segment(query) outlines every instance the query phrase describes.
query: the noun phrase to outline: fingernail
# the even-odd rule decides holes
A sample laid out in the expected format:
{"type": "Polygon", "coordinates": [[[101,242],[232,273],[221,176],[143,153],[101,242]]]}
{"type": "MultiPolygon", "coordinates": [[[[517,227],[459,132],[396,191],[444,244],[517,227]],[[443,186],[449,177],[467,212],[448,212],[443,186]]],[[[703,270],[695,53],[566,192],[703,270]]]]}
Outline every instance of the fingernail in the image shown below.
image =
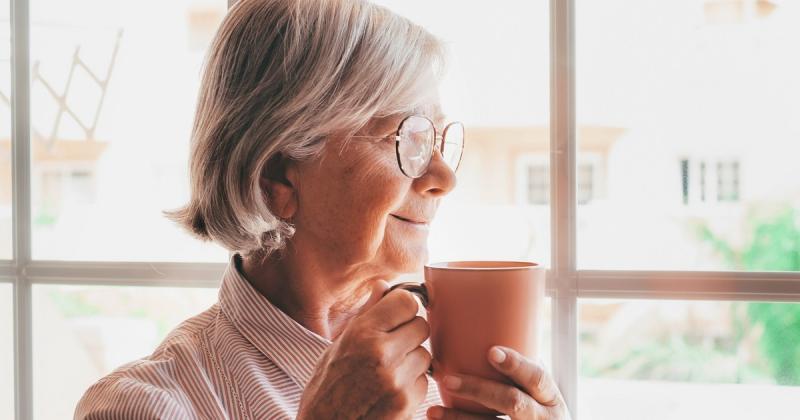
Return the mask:
{"type": "Polygon", "coordinates": [[[502,350],[497,347],[493,347],[490,351],[490,356],[491,360],[498,364],[502,363],[506,358],[506,354],[502,350]]]}
{"type": "Polygon", "coordinates": [[[439,419],[443,417],[444,413],[444,411],[442,407],[438,406],[434,406],[429,409],[428,414],[429,417],[435,419],[439,419]]]}
{"type": "Polygon", "coordinates": [[[446,376],[444,379],[444,384],[447,389],[453,390],[457,390],[461,385],[462,381],[460,378],[453,376],[446,376]]]}

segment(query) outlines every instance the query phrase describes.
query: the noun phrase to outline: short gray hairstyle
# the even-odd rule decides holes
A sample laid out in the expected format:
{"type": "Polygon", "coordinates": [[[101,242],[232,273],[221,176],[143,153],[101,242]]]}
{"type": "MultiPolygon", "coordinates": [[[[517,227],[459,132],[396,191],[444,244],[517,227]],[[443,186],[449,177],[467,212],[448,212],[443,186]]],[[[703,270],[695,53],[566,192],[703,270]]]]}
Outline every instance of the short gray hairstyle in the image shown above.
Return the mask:
{"type": "Polygon", "coordinates": [[[370,119],[398,114],[416,106],[430,74],[440,78],[444,67],[444,48],[440,41],[423,28],[383,7],[360,0],[239,0],[223,20],[206,57],[193,127],[190,160],[190,201],[185,207],[164,213],[202,240],[213,240],[229,250],[243,253],[262,252],[266,255],[283,247],[295,231],[292,224],[275,216],[269,209],[269,198],[260,186],[259,177],[275,157],[302,160],[317,156],[324,146],[324,138],[334,132],[354,133],[368,125],[370,119]]]}

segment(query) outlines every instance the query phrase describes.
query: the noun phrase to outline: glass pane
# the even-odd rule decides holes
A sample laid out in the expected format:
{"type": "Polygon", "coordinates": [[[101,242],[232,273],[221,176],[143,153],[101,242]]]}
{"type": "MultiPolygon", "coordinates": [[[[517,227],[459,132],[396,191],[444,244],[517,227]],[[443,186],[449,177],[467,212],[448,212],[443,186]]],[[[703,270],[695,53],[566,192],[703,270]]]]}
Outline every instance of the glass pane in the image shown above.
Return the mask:
{"type": "Polygon", "coordinates": [[[217,289],[187,288],[64,286],[36,285],[33,290],[34,390],[34,417],[39,420],[72,418],[77,402],[90,385],[120,365],[149,355],[167,334],[182,321],[203,311],[216,302],[217,289]]]}
{"type": "Polygon", "coordinates": [[[552,297],[546,297],[544,308],[542,308],[542,318],[543,322],[541,331],[542,331],[540,338],[540,353],[539,357],[552,372],[552,365],[553,361],[552,356],[552,342],[553,338],[552,325],[552,297]]]}
{"type": "Polygon", "coordinates": [[[79,260],[201,260],[226,261],[226,254],[221,248],[194,240],[163,216],[161,211],[180,207],[188,198],[188,157],[190,134],[202,60],[206,48],[226,10],[225,0],[138,1],[108,0],[33,0],[31,4],[32,118],[32,186],[33,256],[37,259],[79,260]]]}
{"type": "Polygon", "coordinates": [[[800,1],[717,0],[612,0],[600,1],[578,0],[576,8],[577,40],[577,96],[579,151],[578,163],[594,165],[592,196],[578,207],[578,263],[583,269],[626,269],[799,271],[800,265],[800,177],[797,173],[800,145],[800,55],[795,53],[800,33],[800,1]]]}
{"type": "Polygon", "coordinates": [[[14,349],[13,326],[13,288],[11,284],[0,284],[0,308],[4,308],[0,312],[0,418],[5,418],[10,419],[14,418],[14,398],[15,394],[14,383],[14,349]]]}
{"type": "Polygon", "coordinates": [[[540,173],[530,169],[547,164],[549,155],[549,73],[548,2],[544,0],[504,0],[487,7],[483,2],[407,0],[377,0],[383,5],[423,26],[444,41],[449,52],[447,71],[440,90],[442,106],[448,121],[462,121],[466,129],[463,159],[458,172],[458,186],[441,203],[429,237],[430,261],[473,259],[502,259],[529,260],[549,264],[549,198],[540,201],[535,194],[540,185],[549,183],[540,173]]]}
{"type": "Polygon", "coordinates": [[[797,403],[800,399],[800,304],[736,302],[617,300],[587,300],[579,302],[579,410],[581,419],[713,419],[742,420],[756,418],[787,420],[797,418],[797,403]]]}
{"type": "Polygon", "coordinates": [[[12,243],[12,198],[11,127],[12,118],[11,107],[11,53],[10,2],[6,0],[0,0],[0,259],[11,259],[13,254],[12,243]]]}

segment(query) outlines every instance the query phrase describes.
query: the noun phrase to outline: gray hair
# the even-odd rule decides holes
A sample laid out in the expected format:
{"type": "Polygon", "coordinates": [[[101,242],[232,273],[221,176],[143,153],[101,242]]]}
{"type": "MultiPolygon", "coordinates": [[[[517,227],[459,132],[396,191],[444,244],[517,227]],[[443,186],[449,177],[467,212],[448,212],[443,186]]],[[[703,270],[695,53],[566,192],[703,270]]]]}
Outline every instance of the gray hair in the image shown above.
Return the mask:
{"type": "Polygon", "coordinates": [[[270,253],[283,247],[295,231],[292,224],[275,216],[269,209],[269,198],[259,183],[259,177],[276,157],[300,160],[316,157],[324,146],[324,138],[334,132],[354,133],[367,125],[371,118],[389,116],[416,107],[427,75],[441,76],[445,54],[441,42],[423,28],[385,8],[360,0],[240,0],[229,12],[220,26],[206,58],[193,128],[190,161],[191,198],[187,206],[164,213],[202,240],[215,241],[230,251],[270,253]]]}

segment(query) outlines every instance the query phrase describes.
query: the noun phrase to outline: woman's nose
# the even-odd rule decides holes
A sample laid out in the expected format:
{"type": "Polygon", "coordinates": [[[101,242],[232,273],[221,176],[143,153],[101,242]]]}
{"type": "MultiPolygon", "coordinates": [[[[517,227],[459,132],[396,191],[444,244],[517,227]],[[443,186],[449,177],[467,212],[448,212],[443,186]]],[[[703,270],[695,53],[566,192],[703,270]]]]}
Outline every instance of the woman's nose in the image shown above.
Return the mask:
{"type": "Polygon", "coordinates": [[[455,173],[444,160],[439,150],[436,150],[433,154],[431,161],[425,173],[420,177],[414,180],[415,189],[420,193],[424,195],[431,195],[435,197],[443,196],[449,193],[455,187],[457,182],[455,173]]]}

